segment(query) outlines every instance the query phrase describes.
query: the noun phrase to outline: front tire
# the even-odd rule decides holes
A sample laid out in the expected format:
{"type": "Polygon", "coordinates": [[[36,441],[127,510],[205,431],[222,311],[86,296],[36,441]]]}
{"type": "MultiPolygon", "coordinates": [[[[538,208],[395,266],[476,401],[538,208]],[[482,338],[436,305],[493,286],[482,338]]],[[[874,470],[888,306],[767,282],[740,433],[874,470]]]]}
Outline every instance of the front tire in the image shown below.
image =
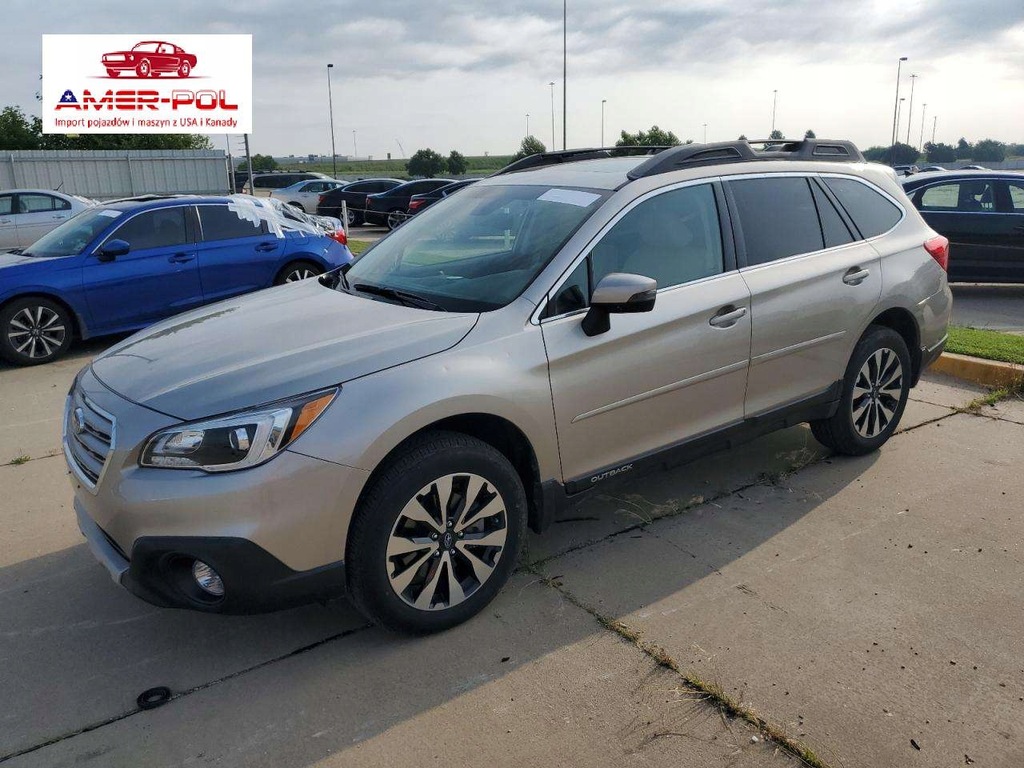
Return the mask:
{"type": "Polygon", "coordinates": [[[63,306],[42,297],[30,297],[10,302],[0,313],[0,357],[16,365],[25,366],[37,365],[51,362],[65,354],[71,344],[73,327],[70,315],[63,306]]]}
{"type": "Polygon", "coordinates": [[[496,596],[515,568],[525,537],[527,501],[520,477],[507,458],[492,446],[464,434],[438,431],[422,436],[388,462],[361,501],[352,519],[345,558],[349,593],[358,610],[377,623],[394,630],[416,634],[440,631],[462,623],[481,611],[496,596]]]}
{"type": "Polygon", "coordinates": [[[867,454],[880,448],[894,433],[904,412],[909,395],[912,370],[908,348],[902,336],[890,328],[872,325],[858,343],[847,366],[839,406],[832,418],[811,422],[812,434],[823,444],[841,454],[854,456],[867,454]]]}
{"type": "Polygon", "coordinates": [[[152,74],[152,67],[150,61],[144,58],[140,61],[136,67],[136,75],[141,78],[149,78],[152,74]]]}
{"type": "Polygon", "coordinates": [[[106,71],[109,77],[116,78],[120,76],[120,71],[115,69],[107,68],[106,71]]]}

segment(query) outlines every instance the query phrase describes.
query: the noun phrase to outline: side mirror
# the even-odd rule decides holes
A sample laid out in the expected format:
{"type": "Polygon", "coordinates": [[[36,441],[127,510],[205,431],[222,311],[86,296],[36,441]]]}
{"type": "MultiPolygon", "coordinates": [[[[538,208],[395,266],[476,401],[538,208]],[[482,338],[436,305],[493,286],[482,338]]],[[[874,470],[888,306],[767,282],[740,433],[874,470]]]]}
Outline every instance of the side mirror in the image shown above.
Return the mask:
{"type": "Polygon", "coordinates": [[[104,244],[95,254],[98,260],[102,262],[108,262],[112,261],[118,257],[128,254],[130,250],[130,244],[124,240],[116,239],[104,244]]]}
{"type": "Polygon", "coordinates": [[[657,283],[654,279],[640,275],[624,273],[612,273],[605,276],[594,289],[589,310],[582,322],[581,328],[587,336],[594,336],[607,332],[610,328],[610,313],[631,313],[648,312],[654,309],[657,290],[657,283]]]}

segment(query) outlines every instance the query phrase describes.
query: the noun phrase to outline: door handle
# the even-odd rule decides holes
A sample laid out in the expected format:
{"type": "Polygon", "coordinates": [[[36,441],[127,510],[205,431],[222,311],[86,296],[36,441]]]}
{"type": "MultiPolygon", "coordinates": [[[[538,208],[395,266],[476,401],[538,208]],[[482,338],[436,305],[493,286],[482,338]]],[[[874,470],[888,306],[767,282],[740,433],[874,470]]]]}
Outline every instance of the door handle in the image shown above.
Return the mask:
{"type": "Polygon", "coordinates": [[[262,242],[255,247],[255,250],[259,252],[268,252],[277,249],[277,244],[273,242],[262,242]]]}
{"type": "Polygon", "coordinates": [[[709,323],[712,326],[718,328],[728,328],[733,326],[743,317],[747,314],[747,310],[744,306],[738,308],[731,305],[724,307],[716,314],[710,318],[709,323]]]}
{"type": "Polygon", "coordinates": [[[66,218],[66,215],[55,215],[50,218],[57,220],[61,220],[66,218]]]}
{"type": "Polygon", "coordinates": [[[870,275],[870,271],[867,269],[859,267],[853,267],[844,274],[842,279],[845,284],[853,286],[859,285],[861,283],[870,275]]]}
{"type": "Polygon", "coordinates": [[[176,253],[168,258],[169,263],[185,263],[190,261],[195,258],[195,254],[183,253],[176,253]]]}

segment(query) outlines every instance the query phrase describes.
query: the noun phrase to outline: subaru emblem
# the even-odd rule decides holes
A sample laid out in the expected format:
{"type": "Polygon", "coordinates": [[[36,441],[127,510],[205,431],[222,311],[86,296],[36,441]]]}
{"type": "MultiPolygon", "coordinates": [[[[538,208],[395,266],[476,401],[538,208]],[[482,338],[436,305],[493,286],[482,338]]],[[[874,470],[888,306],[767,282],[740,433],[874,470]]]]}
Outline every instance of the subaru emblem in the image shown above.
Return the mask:
{"type": "Polygon", "coordinates": [[[84,410],[80,407],[76,407],[73,412],[71,421],[72,423],[72,428],[75,434],[81,434],[85,428],[84,410]]]}

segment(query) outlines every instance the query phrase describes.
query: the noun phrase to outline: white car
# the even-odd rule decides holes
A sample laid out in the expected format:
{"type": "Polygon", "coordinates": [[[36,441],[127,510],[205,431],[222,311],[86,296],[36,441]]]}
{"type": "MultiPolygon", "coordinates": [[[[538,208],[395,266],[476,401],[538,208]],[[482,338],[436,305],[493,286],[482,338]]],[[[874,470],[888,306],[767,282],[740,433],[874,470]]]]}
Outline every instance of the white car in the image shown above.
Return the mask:
{"type": "Polygon", "coordinates": [[[270,197],[303,210],[307,213],[316,214],[320,195],[326,192],[342,186],[348,183],[331,179],[317,179],[300,181],[289,186],[271,191],[270,197]]]}
{"type": "Polygon", "coordinates": [[[0,190],[0,250],[24,247],[33,243],[42,236],[79,212],[97,204],[92,200],[84,197],[48,190],[30,189],[0,190]]]}

